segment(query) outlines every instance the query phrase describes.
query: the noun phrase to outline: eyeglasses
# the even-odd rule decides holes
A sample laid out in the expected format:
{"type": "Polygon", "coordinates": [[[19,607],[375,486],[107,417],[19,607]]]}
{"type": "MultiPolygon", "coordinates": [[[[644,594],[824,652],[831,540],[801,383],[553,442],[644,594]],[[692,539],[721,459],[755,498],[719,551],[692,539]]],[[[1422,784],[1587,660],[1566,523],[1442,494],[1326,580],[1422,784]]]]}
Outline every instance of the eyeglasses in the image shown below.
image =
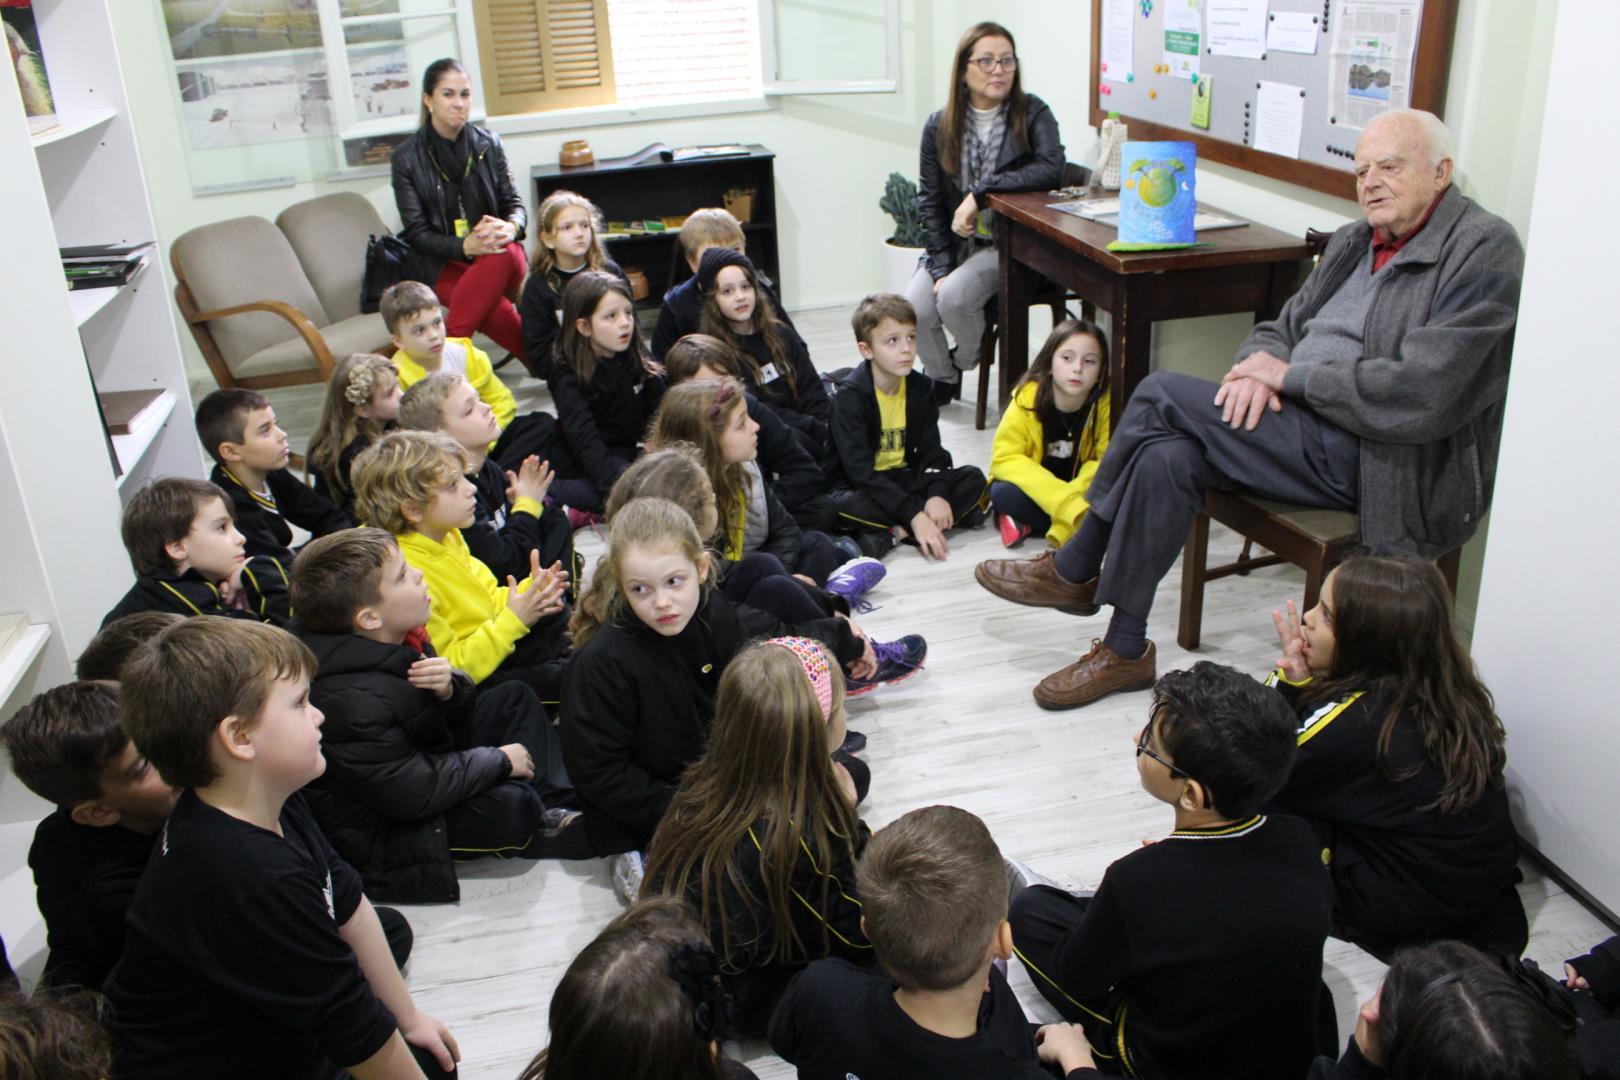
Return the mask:
{"type": "Polygon", "coordinates": [[[1167,768],[1172,779],[1184,778],[1194,780],[1189,774],[1150,748],[1149,741],[1152,723],[1144,725],[1135,748],[1138,756],[1145,755],[1167,768]]]}
{"type": "Polygon", "coordinates": [[[976,66],[983,73],[990,74],[999,66],[1001,70],[1008,72],[1016,71],[1018,66],[1018,58],[1010,55],[998,58],[985,56],[970,58],[968,62],[976,66]]]}

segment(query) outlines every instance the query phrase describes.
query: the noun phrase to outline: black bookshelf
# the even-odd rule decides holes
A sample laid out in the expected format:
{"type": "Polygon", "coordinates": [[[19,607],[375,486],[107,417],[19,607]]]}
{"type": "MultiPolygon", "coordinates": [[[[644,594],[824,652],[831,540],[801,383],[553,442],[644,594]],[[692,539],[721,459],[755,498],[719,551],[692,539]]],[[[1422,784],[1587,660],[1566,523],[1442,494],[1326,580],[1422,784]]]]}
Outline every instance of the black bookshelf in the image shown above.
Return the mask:
{"type": "MultiPolygon", "coordinates": [[[[663,162],[658,157],[632,164],[601,163],[575,167],[541,165],[530,168],[536,208],[554,190],[571,190],[593,201],[607,221],[633,221],[685,215],[698,208],[724,206],[723,194],[730,189],[753,189],[751,219],[743,224],[748,254],[753,263],[781,289],[774,180],[774,153],[756,143],[745,156],[663,162]]],[[[627,236],[605,241],[610,256],[625,269],[638,268],[648,276],[649,296],[637,306],[656,309],[668,288],[691,275],[680,248],[678,231],[627,236]]]]}

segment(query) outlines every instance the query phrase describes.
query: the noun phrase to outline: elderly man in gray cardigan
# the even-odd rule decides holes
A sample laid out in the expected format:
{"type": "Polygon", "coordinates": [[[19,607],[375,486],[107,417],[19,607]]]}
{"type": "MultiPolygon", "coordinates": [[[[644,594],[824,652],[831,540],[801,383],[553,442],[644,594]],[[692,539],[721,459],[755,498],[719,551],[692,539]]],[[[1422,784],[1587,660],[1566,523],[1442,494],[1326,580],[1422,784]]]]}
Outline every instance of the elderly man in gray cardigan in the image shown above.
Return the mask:
{"type": "Polygon", "coordinates": [[[1470,538],[1490,502],[1523,265],[1523,250],[1511,226],[1452,188],[1454,140],[1436,116],[1415,110],[1392,110],[1369,122],[1356,146],[1357,195],[1365,219],[1336,230],[1318,266],[1276,319],[1255,326],[1220,384],[1160,371],[1147,377],[1132,395],[1087,496],[1092,507],[1067,545],[1031,560],[992,560],[975,568],[979,584],[1006,600],[1091,616],[1105,603],[1113,608],[1106,636],[1076,662],[1045,678],[1035,690],[1036,702],[1049,709],[1076,708],[1114,691],[1146,688],[1156,677],[1155,650],[1145,631],[1156,585],[1171,568],[1209,487],[1242,489],[1268,498],[1359,513],[1362,547],[1436,557],[1470,538]]]}

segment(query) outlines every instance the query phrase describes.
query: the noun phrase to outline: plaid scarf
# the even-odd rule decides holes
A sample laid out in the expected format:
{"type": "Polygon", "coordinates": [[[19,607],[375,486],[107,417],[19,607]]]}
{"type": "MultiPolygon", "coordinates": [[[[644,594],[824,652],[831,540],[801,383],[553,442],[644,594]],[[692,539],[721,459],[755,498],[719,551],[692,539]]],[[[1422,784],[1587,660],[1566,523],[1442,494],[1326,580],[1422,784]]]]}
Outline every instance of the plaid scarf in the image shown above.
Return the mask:
{"type": "MultiPolygon", "coordinates": [[[[964,115],[960,173],[964,192],[972,191],[993,172],[1005,134],[1007,107],[1004,102],[997,110],[982,140],[978,136],[978,129],[970,116],[964,115]]],[[[989,211],[981,209],[976,233],[988,236],[989,211]]]]}

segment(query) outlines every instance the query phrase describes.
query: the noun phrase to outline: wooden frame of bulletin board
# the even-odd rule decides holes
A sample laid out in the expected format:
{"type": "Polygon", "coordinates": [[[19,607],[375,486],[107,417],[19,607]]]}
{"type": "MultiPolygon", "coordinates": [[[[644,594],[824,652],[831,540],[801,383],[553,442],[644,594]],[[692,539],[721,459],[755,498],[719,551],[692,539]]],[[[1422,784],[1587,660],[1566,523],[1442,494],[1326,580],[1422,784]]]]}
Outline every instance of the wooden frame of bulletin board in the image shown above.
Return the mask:
{"type": "MultiPolygon", "coordinates": [[[[1098,129],[1109,112],[1118,112],[1134,140],[1190,141],[1196,145],[1200,160],[1217,162],[1348,199],[1355,199],[1353,161],[1342,152],[1329,154],[1318,131],[1316,139],[1303,139],[1300,159],[1276,155],[1190,127],[1191,83],[1184,78],[1151,73],[1153,62],[1144,62],[1145,57],[1162,58],[1162,15],[1169,0],[1160,0],[1156,14],[1136,20],[1132,52],[1135,84],[1116,106],[1102,104],[1101,38],[1104,0],[1092,0],[1090,122],[1098,129]],[[1143,96],[1150,79],[1156,84],[1153,98],[1143,96]]],[[[1257,60],[1210,56],[1206,47],[1202,60],[1214,70],[1212,109],[1230,108],[1240,86],[1245,100],[1252,99],[1255,80],[1267,77],[1308,87],[1312,93],[1326,92],[1330,62],[1331,36],[1324,22],[1340,8],[1340,0],[1273,0],[1273,9],[1308,11],[1320,4],[1324,20],[1323,39],[1315,54],[1277,54],[1257,60]]],[[[1443,116],[1458,0],[1423,0],[1411,80],[1411,106],[1443,116]]],[[[1344,131],[1343,148],[1353,150],[1356,130],[1344,131]]]]}

